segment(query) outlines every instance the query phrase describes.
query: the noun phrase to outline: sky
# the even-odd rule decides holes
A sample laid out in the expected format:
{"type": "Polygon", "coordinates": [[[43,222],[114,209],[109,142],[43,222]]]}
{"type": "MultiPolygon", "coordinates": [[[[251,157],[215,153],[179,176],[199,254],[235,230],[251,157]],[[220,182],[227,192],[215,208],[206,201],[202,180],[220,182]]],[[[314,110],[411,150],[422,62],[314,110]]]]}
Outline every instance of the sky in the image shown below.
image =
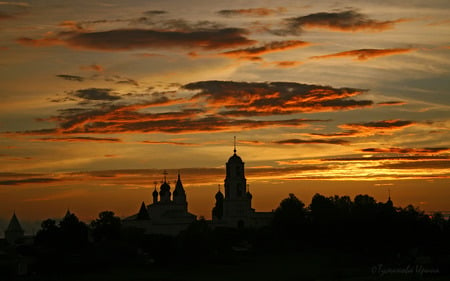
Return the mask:
{"type": "Polygon", "coordinates": [[[346,195],[367,194],[386,202],[389,190],[395,204],[401,206],[412,204],[428,211],[450,211],[450,3],[446,0],[414,1],[203,1],[49,1],[0,1],[0,221],[8,221],[14,211],[22,221],[37,221],[52,217],[62,217],[68,208],[85,221],[93,220],[101,210],[112,210],[123,218],[135,213],[142,202],[151,203],[151,191],[160,184],[165,169],[172,187],[179,170],[188,196],[190,212],[209,219],[215,193],[225,178],[224,164],[233,153],[233,136],[237,137],[237,151],[246,163],[246,175],[256,211],[269,211],[276,208],[282,199],[293,193],[308,205],[314,193],[346,195]]]}

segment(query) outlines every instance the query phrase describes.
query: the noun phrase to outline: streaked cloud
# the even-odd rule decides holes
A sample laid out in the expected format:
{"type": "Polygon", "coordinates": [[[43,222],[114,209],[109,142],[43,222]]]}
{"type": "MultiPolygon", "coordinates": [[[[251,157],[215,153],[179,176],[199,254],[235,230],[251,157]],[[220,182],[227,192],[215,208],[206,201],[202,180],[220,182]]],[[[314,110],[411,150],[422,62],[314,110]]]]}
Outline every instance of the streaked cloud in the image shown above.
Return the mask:
{"type": "Polygon", "coordinates": [[[341,128],[347,130],[353,131],[357,131],[361,133],[370,134],[390,134],[391,131],[400,130],[417,124],[413,121],[407,120],[393,119],[395,120],[385,120],[368,122],[354,123],[345,124],[338,126],[341,128]]]}
{"type": "Polygon", "coordinates": [[[255,8],[241,9],[237,9],[221,10],[217,12],[220,15],[229,17],[232,16],[267,16],[275,14],[278,14],[286,11],[286,8],[280,7],[276,9],[264,8],[255,8]]]}
{"type": "Polygon", "coordinates": [[[52,178],[22,178],[24,179],[20,179],[2,180],[0,181],[0,185],[6,185],[4,186],[15,185],[34,184],[45,184],[59,181],[58,179],[52,178]]]}
{"type": "Polygon", "coordinates": [[[70,81],[74,81],[81,82],[85,80],[83,77],[75,75],[59,74],[60,75],[56,75],[56,77],[66,80],[70,81]]]}
{"type": "Polygon", "coordinates": [[[81,31],[61,32],[55,35],[51,35],[38,39],[34,39],[26,37],[17,38],[17,42],[24,45],[36,47],[43,46],[64,45],[72,48],[108,51],[123,51],[127,50],[155,48],[159,49],[170,48],[195,48],[207,50],[229,48],[254,44],[255,41],[247,38],[248,33],[246,30],[237,28],[224,28],[220,29],[189,31],[170,31],[146,29],[119,29],[93,32],[81,31]]]}
{"type": "Polygon", "coordinates": [[[52,138],[42,138],[34,139],[40,141],[59,142],[97,142],[114,143],[118,143],[122,142],[122,140],[117,138],[108,138],[88,137],[60,137],[56,138],[50,137],[52,138]]]}
{"type": "Polygon", "coordinates": [[[289,40],[287,41],[274,41],[263,45],[258,47],[253,47],[242,49],[233,50],[222,53],[222,55],[233,57],[252,59],[259,56],[269,53],[283,51],[296,48],[309,46],[311,44],[303,41],[295,40],[289,40]]]}
{"type": "Polygon", "coordinates": [[[326,55],[316,56],[310,57],[313,59],[324,59],[333,58],[348,57],[352,57],[356,60],[362,61],[378,57],[394,55],[407,53],[417,50],[412,48],[396,48],[392,49],[363,49],[347,51],[326,55]]]}
{"type": "Polygon", "coordinates": [[[388,153],[409,154],[435,154],[443,152],[450,150],[450,148],[446,147],[441,147],[419,148],[407,148],[391,147],[389,148],[366,148],[361,150],[361,152],[380,153],[388,153]]]}
{"type": "Polygon", "coordinates": [[[300,33],[305,29],[316,28],[328,29],[328,30],[344,32],[358,32],[362,31],[379,32],[394,28],[395,24],[406,21],[408,19],[399,19],[383,21],[370,18],[370,17],[355,10],[345,10],[347,11],[335,12],[322,12],[310,14],[305,16],[293,17],[285,20],[285,25],[282,29],[271,31],[277,35],[296,35],[300,33]]]}
{"type": "Polygon", "coordinates": [[[273,142],[276,144],[288,145],[305,144],[333,144],[344,145],[349,144],[349,141],[338,139],[288,139],[284,140],[281,140],[273,142]]]}

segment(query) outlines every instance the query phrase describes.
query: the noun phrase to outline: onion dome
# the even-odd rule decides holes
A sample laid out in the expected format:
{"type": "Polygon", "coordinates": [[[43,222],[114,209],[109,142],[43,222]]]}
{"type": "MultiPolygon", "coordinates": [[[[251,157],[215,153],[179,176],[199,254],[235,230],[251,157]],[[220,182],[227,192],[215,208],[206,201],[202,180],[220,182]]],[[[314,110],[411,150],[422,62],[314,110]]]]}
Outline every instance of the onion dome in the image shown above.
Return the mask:
{"type": "Polygon", "coordinates": [[[215,198],[218,202],[219,201],[224,199],[224,196],[220,190],[216,193],[215,198]]]}
{"type": "Polygon", "coordinates": [[[160,195],[163,195],[170,192],[170,186],[165,180],[160,187],[160,195]]]}
{"type": "Polygon", "coordinates": [[[155,198],[155,195],[157,197],[158,196],[158,192],[157,192],[156,188],[155,188],[152,194],[155,198]]]}

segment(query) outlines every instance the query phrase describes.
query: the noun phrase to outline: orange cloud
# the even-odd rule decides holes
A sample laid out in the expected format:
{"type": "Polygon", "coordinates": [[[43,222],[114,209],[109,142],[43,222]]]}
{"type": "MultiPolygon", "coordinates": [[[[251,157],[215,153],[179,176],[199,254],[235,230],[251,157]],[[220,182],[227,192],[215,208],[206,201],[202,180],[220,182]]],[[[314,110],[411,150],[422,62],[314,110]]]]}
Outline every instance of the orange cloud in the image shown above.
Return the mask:
{"type": "Polygon", "coordinates": [[[294,40],[289,40],[287,41],[276,41],[265,44],[259,47],[254,47],[229,51],[222,53],[222,55],[241,58],[252,58],[269,53],[283,51],[296,48],[309,46],[310,43],[304,41],[294,40]]]}
{"type": "Polygon", "coordinates": [[[220,112],[221,115],[230,116],[260,116],[286,114],[291,114],[303,112],[314,112],[338,110],[347,110],[355,108],[367,107],[372,105],[372,101],[364,100],[354,100],[348,98],[359,95],[367,91],[362,89],[344,88],[334,88],[327,86],[312,85],[289,82],[270,82],[265,83],[257,82],[210,81],[201,81],[187,84],[183,87],[189,90],[199,90],[201,91],[192,97],[192,101],[205,102],[211,107],[216,108],[224,108],[225,110],[220,112]]]}
{"type": "Polygon", "coordinates": [[[89,65],[81,66],[80,69],[85,70],[87,70],[99,72],[103,72],[104,70],[103,66],[96,64],[93,64],[89,65]]]}
{"type": "Polygon", "coordinates": [[[324,59],[329,58],[350,57],[354,57],[354,60],[364,61],[370,59],[377,57],[393,55],[407,53],[417,50],[416,49],[408,48],[400,49],[402,48],[395,48],[393,49],[364,49],[354,50],[342,52],[326,55],[318,56],[314,56],[310,59],[324,59]]]}
{"type": "Polygon", "coordinates": [[[386,120],[370,122],[354,123],[340,125],[339,127],[346,130],[356,131],[360,134],[387,134],[391,131],[399,130],[415,125],[416,123],[412,121],[395,119],[396,120],[386,120]]]}

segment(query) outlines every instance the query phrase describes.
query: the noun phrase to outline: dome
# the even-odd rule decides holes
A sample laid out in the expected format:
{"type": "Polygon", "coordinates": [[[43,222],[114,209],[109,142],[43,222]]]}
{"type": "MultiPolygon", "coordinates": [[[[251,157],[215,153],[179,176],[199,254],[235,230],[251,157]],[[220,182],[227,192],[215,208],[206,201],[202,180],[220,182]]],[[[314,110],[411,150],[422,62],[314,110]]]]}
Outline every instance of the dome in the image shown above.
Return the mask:
{"type": "Polygon", "coordinates": [[[161,190],[169,190],[170,189],[170,185],[166,182],[164,182],[160,187],[161,190]]]}
{"type": "Polygon", "coordinates": [[[220,190],[216,193],[215,198],[217,200],[222,200],[224,197],[221,191],[220,190]]]}
{"type": "Polygon", "coordinates": [[[236,154],[234,154],[229,158],[228,163],[243,163],[242,159],[241,158],[241,157],[236,154]]]}
{"type": "Polygon", "coordinates": [[[156,187],[152,194],[154,195],[152,196],[157,196],[158,194],[157,189],[156,191],[156,187]]]}

